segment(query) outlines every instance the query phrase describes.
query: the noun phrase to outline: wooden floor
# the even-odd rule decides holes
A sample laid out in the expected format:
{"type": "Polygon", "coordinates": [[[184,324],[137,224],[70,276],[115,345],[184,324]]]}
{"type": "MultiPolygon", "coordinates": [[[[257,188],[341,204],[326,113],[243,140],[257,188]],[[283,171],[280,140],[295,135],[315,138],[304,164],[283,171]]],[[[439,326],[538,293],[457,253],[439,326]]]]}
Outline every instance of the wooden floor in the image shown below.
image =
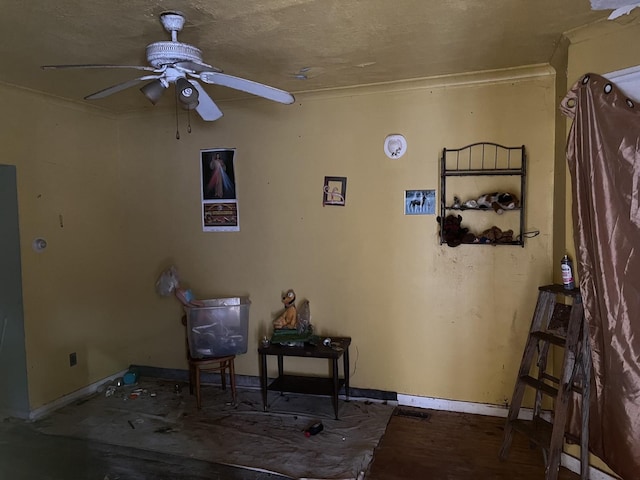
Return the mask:
{"type": "MultiPolygon", "coordinates": [[[[486,480],[490,479],[509,480],[544,480],[544,461],[540,449],[530,449],[528,439],[516,431],[508,460],[502,463],[498,458],[503,436],[504,419],[494,417],[402,407],[398,406],[379,445],[374,454],[374,459],[365,478],[369,480],[486,480]]],[[[580,476],[561,467],[558,480],[579,480],[580,476]]]]}

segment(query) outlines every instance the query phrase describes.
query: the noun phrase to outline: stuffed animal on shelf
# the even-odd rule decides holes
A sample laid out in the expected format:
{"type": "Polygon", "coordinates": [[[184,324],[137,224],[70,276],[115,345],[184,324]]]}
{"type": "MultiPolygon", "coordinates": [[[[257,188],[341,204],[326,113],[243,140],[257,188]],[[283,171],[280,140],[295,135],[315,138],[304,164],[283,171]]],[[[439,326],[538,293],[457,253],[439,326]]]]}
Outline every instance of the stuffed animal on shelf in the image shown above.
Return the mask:
{"type": "Polygon", "coordinates": [[[480,243],[490,244],[507,243],[513,242],[513,237],[514,233],[511,229],[503,231],[497,226],[493,226],[480,234],[478,238],[480,243]]]}
{"type": "Polygon", "coordinates": [[[295,304],[296,296],[294,290],[290,289],[284,293],[281,300],[285,307],[285,309],[280,316],[273,321],[274,329],[297,329],[298,319],[297,310],[295,304]]]}
{"type": "Polygon", "coordinates": [[[476,201],[478,208],[493,208],[496,213],[501,214],[506,210],[515,209],[518,205],[518,200],[513,194],[505,192],[501,193],[497,192],[490,193],[481,195],[476,201]]]}
{"type": "Polygon", "coordinates": [[[463,243],[474,243],[475,237],[473,234],[469,233],[469,229],[461,226],[462,219],[461,215],[449,215],[443,219],[439,216],[437,217],[437,221],[441,226],[442,238],[449,247],[456,247],[463,243]]]}

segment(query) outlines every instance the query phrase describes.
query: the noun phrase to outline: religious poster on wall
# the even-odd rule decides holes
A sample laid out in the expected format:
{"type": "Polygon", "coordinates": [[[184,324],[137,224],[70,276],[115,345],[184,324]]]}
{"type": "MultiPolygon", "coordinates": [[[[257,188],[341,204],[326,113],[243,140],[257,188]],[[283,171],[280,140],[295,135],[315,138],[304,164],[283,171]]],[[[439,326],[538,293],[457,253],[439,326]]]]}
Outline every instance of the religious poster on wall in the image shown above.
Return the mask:
{"type": "Polygon", "coordinates": [[[236,187],[236,180],[234,164],[235,156],[235,149],[209,149],[201,151],[200,159],[201,169],[202,226],[204,232],[227,231],[240,231],[236,187]]]}

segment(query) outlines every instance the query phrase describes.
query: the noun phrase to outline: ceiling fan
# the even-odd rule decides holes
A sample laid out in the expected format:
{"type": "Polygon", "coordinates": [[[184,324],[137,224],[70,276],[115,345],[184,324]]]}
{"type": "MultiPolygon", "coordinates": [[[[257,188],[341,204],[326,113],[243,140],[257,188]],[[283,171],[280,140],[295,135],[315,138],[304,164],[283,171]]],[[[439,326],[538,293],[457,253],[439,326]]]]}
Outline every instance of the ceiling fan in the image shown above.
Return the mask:
{"type": "Polygon", "coordinates": [[[295,100],[292,94],[282,90],[249,80],[225,74],[219,68],[203,63],[201,50],[189,44],[178,42],[177,33],[184,27],[185,19],[181,12],[168,11],[160,14],[160,20],[163,26],[171,35],[171,41],[161,41],[149,44],[146,48],[146,55],[149,66],[138,66],[95,64],[69,65],[47,65],[40,67],[46,70],[53,69],[69,69],[106,68],[135,69],[150,72],[149,74],[109,87],[84,97],[87,100],[100,99],[144,82],[149,82],[140,88],[143,94],[155,105],[165,91],[171,84],[175,84],[177,100],[185,110],[194,110],[206,121],[215,121],[224,115],[198,81],[232,88],[284,104],[292,104],[295,100]]]}

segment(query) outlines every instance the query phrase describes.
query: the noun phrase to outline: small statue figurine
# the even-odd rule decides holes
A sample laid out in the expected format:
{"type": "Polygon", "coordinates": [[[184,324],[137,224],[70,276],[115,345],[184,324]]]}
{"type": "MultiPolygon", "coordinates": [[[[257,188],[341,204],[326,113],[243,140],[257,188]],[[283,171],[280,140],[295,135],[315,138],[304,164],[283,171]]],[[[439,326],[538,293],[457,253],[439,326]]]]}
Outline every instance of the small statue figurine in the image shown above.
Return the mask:
{"type": "Polygon", "coordinates": [[[294,291],[290,288],[282,297],[282,302],[286,308],[281,315],[273,321],[274,329],[297,329],[298,318],[295,304],[296,296],[294,291]]]}

